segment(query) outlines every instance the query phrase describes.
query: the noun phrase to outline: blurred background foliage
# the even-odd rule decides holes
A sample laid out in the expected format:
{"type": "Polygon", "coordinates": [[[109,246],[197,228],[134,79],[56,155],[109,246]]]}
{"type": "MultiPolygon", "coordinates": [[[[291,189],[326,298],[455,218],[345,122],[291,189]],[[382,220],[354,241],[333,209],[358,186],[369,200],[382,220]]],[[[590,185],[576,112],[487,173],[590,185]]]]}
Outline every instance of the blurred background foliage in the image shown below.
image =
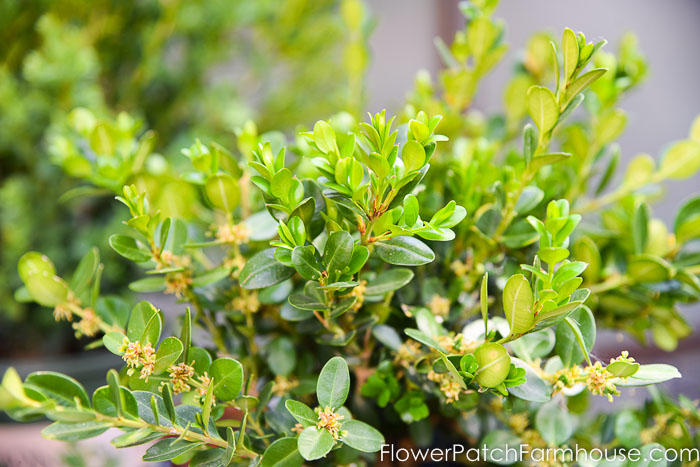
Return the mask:
{"type": "MultiPolygon", "coordinates": [[[[363,74],[367,63],[366,40],[372,24],[360,0],[158,1],[123,2],[115,0],[77,1],[73,0],[43,1],[0,0],[0,77],[0,353],[10,356],[21,353],[64,350],[74,342],[69,330],[53,325],[51,316],[44,313],[28,314],[32,305],[17,302],[12,296],[20,284],[16,271],[17,258],[27,250],[41,250],[53,258],[60,269],[73,267],[92,244],[109,254],[104,239],[122,221],[112,211],[111,190],[80,187],[53,163],[60,162],[69,174],[81,175],[81,167],[52,159],[51,148],[62,141],[48,136],[69,125],[65,117],[75,107],[87,107],[98,117],[109,118],[124,110],[136,118],[120,115],[108,130],[129,138],[142,128],[152,129],[144,143],[164,157],[136,172],[112,175],[147,179],[148,175],[162,173],[167,165],[185,162],[178,150],[193,143],[193,135],[231,147],[236,140],[234,129],[253,119],[258,131],[291,130],[299,122],[310,123],[317,117],[343,109],[356,114],[363,105],[363,74]]],[[[105,284],[114,290],[126,284],[126,265],[107,255],[105,284]]],[[[162,187],[163,199],[178,197],[170,206],[188,206],[187,193],[168,183],[162,187]]]]}

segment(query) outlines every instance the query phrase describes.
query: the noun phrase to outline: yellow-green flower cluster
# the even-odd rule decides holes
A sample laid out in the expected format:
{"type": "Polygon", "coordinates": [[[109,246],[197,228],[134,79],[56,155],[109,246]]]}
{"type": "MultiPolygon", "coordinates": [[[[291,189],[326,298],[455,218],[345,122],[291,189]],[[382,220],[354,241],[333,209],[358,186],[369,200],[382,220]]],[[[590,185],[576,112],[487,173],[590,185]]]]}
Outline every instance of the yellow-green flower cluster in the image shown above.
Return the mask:
{"type": "Polygon", "coordinates": [[[124,338],[122,345],[119,350],[123,353],[122,358],[126,363],[128,367],[127,373],[130,377],[136,369],[141,368],[140,374],[139,378],[147,381],[149,376],[153,373],[156,357],[155,349],[149,343],[142,345],[140,341],[130,342],[128,338],[124,338]]]}

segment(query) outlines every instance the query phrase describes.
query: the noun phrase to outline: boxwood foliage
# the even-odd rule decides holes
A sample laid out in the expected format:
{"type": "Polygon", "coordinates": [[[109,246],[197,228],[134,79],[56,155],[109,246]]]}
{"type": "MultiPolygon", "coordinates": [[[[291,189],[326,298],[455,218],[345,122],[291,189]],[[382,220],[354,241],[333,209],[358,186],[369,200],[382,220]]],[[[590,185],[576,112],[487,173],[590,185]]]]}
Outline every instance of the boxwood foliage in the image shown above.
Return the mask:
{"type": "Polygon", "coordinates": [[[176,331],[164,328],[164,315],[177,312],[100,294],[102,267],[97,250],[90,251],[72,274],[56,270],[49,257],[30,251],[18,263],[24,286],[17,294],[52,309],[57,320],[70,320],[77,334],[91,338],[124,362],[91,397],[73,378],[53,372],[33,372],[23,380],[12,368],[5,373],[0,392],[0,407],[15,420],[28,421],[44,416],[55,422],[43,431],[48,438],[70,441],[96,436],[113,426],[124,432],[111,442],[118,448],[148,444],[143,460],[208,465],[301,465],[308,460],[333,465],[372,461],[385,442],[432,444],[435,434],[473,445],[527,444],[554,447],[576,443],[625,449],[681,448],[693,444],[699,411],[686,397],[673,401],[656,390],[648,407],[595,417],[586,408],[591,395],[614,400],[620,387],[653,385],[681,376],[672,365],[636,361],[625,351],[606,362],[592,355],[599,326],[624,329],[645,343],[649,335],[660,348],[670,350],[690,331],[675,307],[700,298],[700,257],[695,253],[700,230],[700,205],[696,197],[681,206],[671,233],[649,207],[661,182],[689,177],[700,169],[700,123],[695,123],[688,138],[670,145],[658,161],[645,154],[632,160],[621,183],[612,187],[620,152],[614,143],[627,121],[617,103],[645,76],[645,64],[631,39],[624,40],[617,56],[567,28],[559,41],[542,34],[534,36],[505,93],[505,111],[487,119],[470,107],[479,82],[504,55],[502,24],[492,17],[493,1],[462,5],[467,24],[450,45],[437,42],[445,65],[438,88],[422,73],[402,113],[396,118],[379,111],[362,123],[343,112],[287,140],[278,134],[258,134],[253,124],[238,129],[236,149],[198,140],[181,152],[192,164],[186,172],[162,172],[197,193],[183,218],[166,217],[150,203],[149,192],[159,179],[139,177],[154,156],[138,135],[120,131],[119,121],[98,120],[86,109],[75,110],[61,150],[81,163],[85,181],[113,190],[131,217],[108,241],[113,250],[144,270],[129,286],[136,292],[163,292],[188,305],[176,331]],[[121,176],[118,188],[108,176],[113,171],[121,176]]]}

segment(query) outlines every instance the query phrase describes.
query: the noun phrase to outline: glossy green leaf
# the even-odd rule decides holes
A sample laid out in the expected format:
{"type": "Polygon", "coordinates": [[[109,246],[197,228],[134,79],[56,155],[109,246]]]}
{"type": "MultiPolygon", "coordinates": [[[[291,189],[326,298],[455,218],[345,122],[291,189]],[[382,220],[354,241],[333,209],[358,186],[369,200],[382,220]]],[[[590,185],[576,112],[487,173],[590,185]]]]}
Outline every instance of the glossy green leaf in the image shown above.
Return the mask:
{"type": "Polygon", "coordinates": [[[418,141],[409,141],[404,144],[402,151],[402,159],[408,172],[420,169],[425,164],[426,156],[423,146],[418,141]]]}
{"type": "Polygon", "coordinates": [[[671,365],[665,364],[644,364],[646,365],[641,365],[637,372],[626,380],[621,380],[615,383],[619,386],[643,386],[661,383],[676,378],[681,378],[681,375],[677,368],[671,365]]]}
{"type": "Polygon", "coordinates": [[[660,172],[667,177],[673,179],[685,179],[691,177],[700,170],[700,141],[685,140],[674,144],[666,153],[661,163],[660,172]]]}
{"type": "MultiPolygon", "coordinates": [[[[578,364],[586,358],[581,349],[574,331],[564,323],[557,325],[555,349],[558,356],[559,355],[563,364],[567,367],[578,364]]],[[[595,344],[596,336],[596,326],[594,317],[591,311],[586,307],[580,307],[569,316],[577,323],[584,341],[586,349],[590,352],[595,344]]]]}
{"type": "Polygon", "coordinates": [[[56,422],[42,430],[42,436],[48,439],[69,442],[73,442],[97,436],[105,432],[112,425],[106,422],[90,421],[75,423],[56,422]]]}
{"type": "Polygon", "coordinates": [[[363,422],[356,420],[347,420],[342,425],[342,430],[347,433],[342,437],[341,441],[354,449],[364,452],[375,452],[379,451],[384,443],[384,437],[380,432],[371,426],[363,422]]]}
{"type": "Polygon", "coordinates": [[[414,273],[410,269],[402,268],[397,268],[384,271],[376,276],[366,287],[365,291],[365,295],[370,296],[382,296],[388,293],[399,289],[409,283],[414,278],[414,273]]]}
{"type": "Polygon", "coordinates": [[[274,257],[275,248],[269,248],[258,253],[248,260],[240,273],[239,280],[241,287],[245,289],[258,289],[271,286],[290,278],[294,273],[294,269],[280,264],[274,257]]]}
{"type": "Polygon", "coordinates": [[[551,90],[541,86],[533,86],[528,90],[527,99],[527,106],[529,114],[542,134],[549,132],[555,125],[559,117],[559,112],[555,98],[551,90]]]}
{"type": "Polygon", "coordinates": [[[233,211],[238,205],[240,198],[240,189],[235,179],[227,174],[218,174],[209,177],[204,185],[204,189],[207,199],[213,207],[228,212],[233,211]]]}
{"type": "Polygon", "coordinates": [[[317,424],[319,417],[313,410],[304,403],[290,399],[285,402],[285,407],[298,423],[299,423],[304,427],[314,426],[317,424]]]}
{"type": "Polygon", "coordinates": [[[432,262],[435,258],[434,252],[425,244],[416,238],[404,236],[398,236],[385,241],[375,242],[375,252],[379,258],[390,264],[405,266],[416,266],[426,264],[432,262]]]}
{"type": "Polygon", "coordinates": [[[219,358],[213,361],[209,369],[209,376],[214,379],[214,394],[218,400],[227,401],[235,399],[241,391],[243,380],[243,369],[241,364],[236,360],[229,358],[219,358]]]}
{"type": "Polygon", "coordinates": [[[262,456],[261,463],[261,467],[301,467],[304,461],[297,447],[297,438],[286,437],[278,439],[269,445],[262,456]]]}
{"type": "Polygon", "coordinates": [[[109,237],[109,243],[113,250],[122,256],[134,262],[144,262],[150,260],[152,257],[151,251],[142,246],[132,237],[118,234],[114,234],[109,237]]]}
{"type": "Polygon", "coordinates": [[[299,274],[306,280],[317,280],[321,277],[323,269],[316,259],[315,250],[311,244],[306,246],[298,246],[293,249],[291,256],[293,265],[299,274]]]}
{"type": "Polygon", "coordinates": [[[534,316],[531,309],[533,302],[533,297],[531,287],[529,281],[521,274],[516,274],[507,281],[503,293],[503,305],[506,318],[510,327],[511,336],[523,333],[529,330],[532,326],[534,322],[534,316]]]}
{"type": "Polygon", "coordinates": [[[138,418],[138,408],[136,400],[133,395],[128,389],[120,386],[120,401],[116,401],[109,386],[102,386],[93,392],[92,402],[94,410],[104,415],[112,417],[117,417],[120,407],[122,412],[133,418],[138,418]]]}
{"type": "Polygon", "coordinates": [[[548,443],[554,445],[561,445],[567,441],[572,435],[575,427],[575,423],[568,411],[559,404],[554,401],[544,405],[537,411],[535,418],[535,426],[544,440],[548,443]]]}
{"type": "Polygon", "coordinates": [[[333,232],[329,237],[325,245],[322,260],[322,262],[328,272],[342,271],[349,264],[352,257],[354,242],[350,234],[344,231],[333,232]]]}
{"type": "Polygon", "coordinates": [[[25,384],[29,384],[47,397],[55,401],[60,405],[68,407],[74,407],[78,401],[82,407],[89,408],[90,402],[87,393],[81,384],[73,378],[56,372],[48,371],[40,371],[29,374],[25,380],[25,384]]]}
{"type": "Polygon", "coordinates": [[[315,426],[311,426],[304,429],[298,438],[298,450],[302,457],[309,461],[318,459],[324,457],[332,448],[334,444],[334,440],[330,432],[324,429],[320,429],[315,426]]]}
{"type": "Polygon", "coordinates": [[[562,42],[562,50],[564,66],[564,70],[563,77],[565,81],[569,81],[578,65],[579,57],[579,48],[576,34],[569,28],[565,28],[563,33],[562,42]]]}
{"type": "Polygon", "coordinates": [[[348,397],[350,384],[349,370],[347,364],[343,358],[339,357],[332,357],[324,366],[319,376],[316,388],[318,401],[321,407],[329,407],[336,409],[342,406],[348,397]]]}
{"type": "Polygon", "coordinates": [[[172,365],[176,363],[180,357],[184,349],[183,343],[177,337],[166,337],[157,349],[156,356],[156,360],[153,371],[153,374],[159,374],[167,370],[172,365]]]}
{"type": "Polygon", "coordinates": [[[204,443],[181,440],[177,438],[164,438],[148,448],[142,459],[148,462],[160,462],[169,460],[191,451],[202,445],[204,443]]]}
{"type": "Polygon", "coordinates": [[[271,341],[268,348],[267,362],[270,370],[277,375],[289,376],[296,366],[296,353],[293,342],[287,337],[280,336],[271,341]]]}
{"type": "Polygon", "coordinates": [[[524,384],[511,387],[508,388],[509,393],[516,397],[527,401],[539,403],[550,401],[552,390],[551,386],[547,383],[534,371],[530,365],[517,358],[512,357],[511,362],[515,367],[524,369],[526,373],[526,381],[524,384]]]}
{"type": "Polygon", "coordinates": [[[127,336],[131,342],[137,341],[148,342],[154,347],[158,342],[161,333],[162,325],[162,321],[156,308],[148,302],[142,301],[133,308],[127,326],[127,336]]]}

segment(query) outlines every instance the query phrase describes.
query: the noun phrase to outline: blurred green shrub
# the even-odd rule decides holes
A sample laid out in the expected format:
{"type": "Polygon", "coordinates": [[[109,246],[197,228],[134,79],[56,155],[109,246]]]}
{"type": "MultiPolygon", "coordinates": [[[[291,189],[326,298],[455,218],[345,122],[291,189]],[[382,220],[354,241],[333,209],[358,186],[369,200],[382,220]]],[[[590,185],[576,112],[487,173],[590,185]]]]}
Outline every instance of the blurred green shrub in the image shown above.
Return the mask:
{"type": "MultiPolygon", "coordinates": [[[[19,283],[14,266],[22,252],[33,248],[48,252],[59,265],[74,265],[90,244],[104,244],[104,229],[113,230],[117,222],[105,197],[61,199],[61,195],[75,187],[51,162],[46,149],[46,129],[64,127],[67,111],[79,106],[90,108],[97,116],[111,116],[114,111],[127,110],[159,135],[152,142],[156,150],[167,156],[192,141],[191,134],[228,143],[236,141],[232,129],[253,118],[262,131],[271,128],[282,130],[344,108],[354,112],[361,104],[362,76],[366,60],[365,38],[370,25],[363,5],[359,0],[165,1],[122,2],[110,0],[87,2],[71,0],[22,2],[17,0],[0,0],[0,40],[9,46],[0,49],[0,319],[22,319],[27,308],[11,298],[19,283]],[[168,141],[168,146],[159,145],[157,141],[168,141]]],[[[110,263],[107,284],[120,282],[124,266],[110,263]]]]}

